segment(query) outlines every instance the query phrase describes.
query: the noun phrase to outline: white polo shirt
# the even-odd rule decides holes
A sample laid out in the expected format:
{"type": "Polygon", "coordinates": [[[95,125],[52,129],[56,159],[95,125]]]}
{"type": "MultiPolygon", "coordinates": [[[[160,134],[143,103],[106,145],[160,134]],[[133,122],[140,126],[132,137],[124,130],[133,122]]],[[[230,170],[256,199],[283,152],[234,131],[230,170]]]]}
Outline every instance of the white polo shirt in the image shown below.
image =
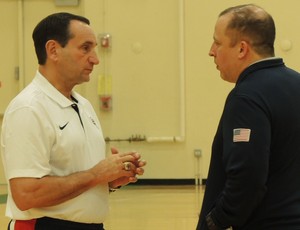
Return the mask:
{"type": "MultiPolygon", "coordinates": [[[[47,175],[58,176],[64,176],[91,168],[97,163],[105,158],[105,143],[99,121],[90,103],[84,98],[75,92],[72,92],[72,96],[78,101],[77,105],[80,113],[80,117],[72,107],[73,102],[69,100],[64,96],[55,88],[38,72],[32,82],[18,95],[12,101],[9,105],[5,113],[3,121],[1,138],[2,158],[7,181],[12,178],[21,177],[31,177],[40,178],[47,175]]],[[[13,219],[22,220],[38,218],[44,216],[85,223],[102,223],[107,215],[108,211],[108,189],[107,185],[99,185],[70,200],[55,206],[43,208],[36,208],[25,211],[22,211],[17,208],[13,200],[9,188],[6,210],[6,215],[13,219]]]]}

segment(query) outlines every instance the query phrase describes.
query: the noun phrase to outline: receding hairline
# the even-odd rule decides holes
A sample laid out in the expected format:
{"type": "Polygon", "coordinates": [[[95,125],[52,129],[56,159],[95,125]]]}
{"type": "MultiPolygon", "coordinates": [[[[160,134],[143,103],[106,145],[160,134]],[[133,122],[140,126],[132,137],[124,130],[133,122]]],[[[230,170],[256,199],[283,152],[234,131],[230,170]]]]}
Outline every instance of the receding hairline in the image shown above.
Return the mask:
{"type": "Polygon", "coordinates": [[[256,10],[256,12],[260,12],[267,16],[268,14],[263,8],[254,4],[242,4],[244,5],[233,6],[235,7],[230,7],[226,9],[219,14],[219,17],[228,14],[232,14],[240,12],[245,10],[246,9],[253,12],[253,14],[256,10]]]}
{"type": "Polygon", "coordinates": [[[241,39],[246,39],[250,37],[246,36],[248,35],[243,33],[243,26],[239,25],[239,23],[243,17],[246,21],[252,18],[252,20],[267,21],[270,19],[274,22],[272,16],[266,11],[261,7],[254,4],[245,4],[241,5],[230,7],[226,9],[219,14],[219,18],[224,17],[228,18],[227,23],[225,30],[225,33],[230,36],[231,36],[232,40],[232,45],[235,45],[237,41],[241,39]],[[239,21],[235,19],[240,18],[239,21]],[[253,15],[249,17],[248,18],[249,15],[253,15]]]}
{"type": "Polygon", "coordinates": [[[266,19],[271,16],[261,7],[254,4],[243,4],[245,5],[240,5],[228,8],[223,11],[219,14],[219,18],[223,16],[228,16],[230,17],[228,23],[226,27],[226,30],[230,29],[234,29],[233,27],[231,28],[230,27],[232,20],[235,16],[236,15],[242,12],[250,12],[256,15],[254,16],[258,19],[266,19]]]}

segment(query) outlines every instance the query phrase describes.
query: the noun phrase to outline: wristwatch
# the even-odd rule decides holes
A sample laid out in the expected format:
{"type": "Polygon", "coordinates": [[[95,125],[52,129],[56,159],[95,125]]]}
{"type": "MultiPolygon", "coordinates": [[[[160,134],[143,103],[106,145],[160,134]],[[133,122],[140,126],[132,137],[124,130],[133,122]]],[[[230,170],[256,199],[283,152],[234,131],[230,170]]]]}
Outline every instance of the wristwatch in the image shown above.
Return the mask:
{"type": "Polygon", "coordinates": [[[109,192],[114,192],[120,189],[121,187],[122,186],[117,186],[119,187],[113,188],[109,187],[109,192]]]}

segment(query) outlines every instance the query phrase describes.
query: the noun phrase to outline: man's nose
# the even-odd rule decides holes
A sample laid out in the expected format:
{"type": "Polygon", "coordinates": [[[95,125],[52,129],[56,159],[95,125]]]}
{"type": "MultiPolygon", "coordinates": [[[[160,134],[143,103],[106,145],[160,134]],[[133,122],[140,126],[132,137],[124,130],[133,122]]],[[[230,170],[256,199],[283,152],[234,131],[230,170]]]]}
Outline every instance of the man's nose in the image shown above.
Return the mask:
{"type": "Polygon", "coordinates": [[[89,62],[94,63],[92,64],[96,65],[100,63],[100,61],[95,51],[93,53],[89,58],[89,62]]]}
{"type": "Polygon", "coordinates": [[[215,53],[213,49],[213,45],[210,49],[208,54],[210,54],[208,55],[212,57],[215,56],[215,53]]]}

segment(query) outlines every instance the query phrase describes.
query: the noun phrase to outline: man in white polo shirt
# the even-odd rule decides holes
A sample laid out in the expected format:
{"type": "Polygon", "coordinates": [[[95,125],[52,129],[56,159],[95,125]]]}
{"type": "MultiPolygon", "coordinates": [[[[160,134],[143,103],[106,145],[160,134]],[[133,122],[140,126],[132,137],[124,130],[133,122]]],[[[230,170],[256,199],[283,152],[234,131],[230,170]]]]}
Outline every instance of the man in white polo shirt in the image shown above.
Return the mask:
{"type": "Polygon", "coordinates": [[[99,63],[95,50],[97,43],[95,34],[89,25],[89,20],[83,17],[67,13],[57,13],[48,16],[37,25],[33,32],[33,38],[39,65],[35,78],[8,106],[3,121],[1,140],[2,155],[5,173],[8,183],[8,195],[6,215],[12,219],[9,229],[20,230],[61,229],[68,230],[83,229],[104,229],[102,224],[108,212],[108,197],[109,191],[137,180],[136,175],[142,175],[144,163],[137,152],[119,153],[117,149],[112,149],[112,155],[105,157],[105,143],[99,121],[90,103],[84,98],[72,90],[78,84],[89,81],[93,66],[99,63]]]}

